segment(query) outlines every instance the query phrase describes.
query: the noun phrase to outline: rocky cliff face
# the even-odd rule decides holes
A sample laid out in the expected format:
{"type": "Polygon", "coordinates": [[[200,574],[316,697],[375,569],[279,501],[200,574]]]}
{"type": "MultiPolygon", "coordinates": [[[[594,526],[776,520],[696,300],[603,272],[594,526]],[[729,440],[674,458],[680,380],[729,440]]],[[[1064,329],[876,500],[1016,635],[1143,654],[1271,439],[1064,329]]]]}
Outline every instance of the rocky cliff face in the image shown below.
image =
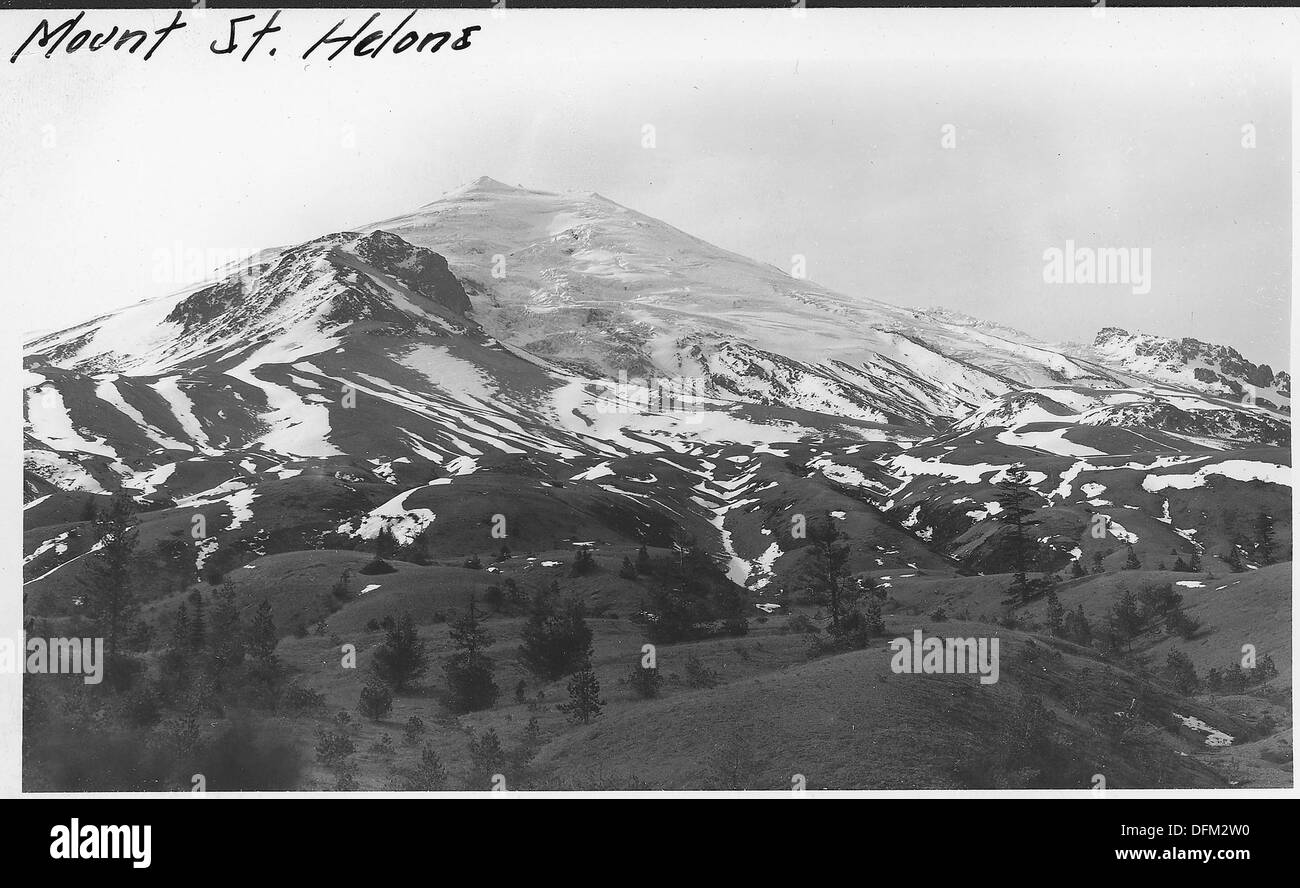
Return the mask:
{"type": "Polygon", "coordinates": [[[1135,334],[1118,327],[1104,327],[1095,337],[1093,348],[1107,358],[1134,372],[1155,377],[1163,381],[1185,384],[1205,392],[1238,400],[1246,399],[1265,407],[1289,413],[1290,377],[1286,371],[1275,372],[1268,364],[1254,364],[1233,348],[1189,338],[1175,339],[1141,333],[1135,334]]]}

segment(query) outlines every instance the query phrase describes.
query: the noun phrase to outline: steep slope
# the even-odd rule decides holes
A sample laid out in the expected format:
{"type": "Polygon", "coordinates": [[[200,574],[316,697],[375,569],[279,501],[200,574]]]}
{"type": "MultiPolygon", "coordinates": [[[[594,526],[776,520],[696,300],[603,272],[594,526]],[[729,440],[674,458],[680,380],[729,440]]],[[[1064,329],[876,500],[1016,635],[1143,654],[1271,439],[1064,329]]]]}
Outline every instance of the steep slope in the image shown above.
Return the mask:
{"type": "Polygon", "coordinates": [[[527,350],[584,366],[591,375],[683,376],[704,377],[714,389],[760,403],[778,403],[879,422],[909,422],[931,428],[964,414],[972,405],[1021,385],[1048,385],[1071,380],[1116,381],[1121,378],[1094,363],[1072,359],[1040,345],[1006,338],[1006,330],[973,328],[961,319],[893,306],[861,294],[848,297],[716,247],[595,194],[572,196],[510,187],[484,177],[408,215],[382,221],[376,225],[447,256],[454,271],[466,281],[477,318],[492,335],[527,350]]]}

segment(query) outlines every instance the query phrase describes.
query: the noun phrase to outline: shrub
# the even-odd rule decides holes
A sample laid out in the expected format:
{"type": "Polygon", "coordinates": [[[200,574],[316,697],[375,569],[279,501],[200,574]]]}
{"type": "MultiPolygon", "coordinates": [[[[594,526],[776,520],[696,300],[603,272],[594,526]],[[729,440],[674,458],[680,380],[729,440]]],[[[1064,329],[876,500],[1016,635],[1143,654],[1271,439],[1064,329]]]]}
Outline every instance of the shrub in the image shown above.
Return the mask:
{"type": "Polygon", "coordinates": [[[296,684],[291,684],[284,689],[281,698],[281,704],[287,709],[294,712],[300,712],[318,709],[324,707],[324,698],[322,694],[309,688],[305,688],[296,684]]]}
{"type": "Polygon", "coordinates": [[[317,743],[315,749],[317,761],[328,767],[336,767],[342,764],[347,758],[355,752],[355,747],[351,738],[347,735],[339,732],[329,731],[319,731],[317,737],[317,743]]]}
{"type": "Polygon", "coordinates": [[[586,575],[595,571],[597,567],[590,548],[586,547],[580,547],[575,552],[573,561],[570,572],[570,576],[574,577],[586,575]]]}
{"type": "Polygon", "coordinates": [[[471,762],[470,789],[477,790],[491,789],[491,780],[497,775],[504,772],[507,760],[498,735],[494,729],[489,729],[478,737],[472,737],[469,744],[469,750],[471,762]]]}
{"type": "Polygon", "coordinates": [[[1174,608],[1167,613],[1165,619],[1165,627],[1168,632],[1178,635],[1185,639],[1191,639],[1201,627],[1201,622],[1186,615],[1182,608],[1174,608]]]}
{"type": "Polygon", "coordinates": [[[408,781],[408,788],[414,791],[441,791],[445,789],[447,780],[447,772],[435,750],[430,746],[426,746],[422,749],[420,760],[414,769],[408,781]]]}
{"type": "Polygon", "coordinates": [[[716,686],[719,682],[719,677],[717,672],[707,667],[697,654],[693,653],[688,656],[684,666],[685,680],[690,687],[697,688],[710,688],[716,686]]]}
{"type": "Polygon", "coordinates": [[[1277,677],[1278,673],[1275,663],[1270,653],[1264,653],[1258,657],[1253,673],[1253,678],[1258,681],[1266,681],[1277,677]]]}
{"type": "Polygon", "coordinates": [[[510,755],[510,759],[512,766],[521,771],[528,767],[541,749],[543,743],[540,725],[534,716],[529,718],[524,730],[521,735],[519,744],[510,755]]]}
{"type": "Polygon", "coordinates": [[[377,557],[357,571],[361,574],[369,576],[374,575],[382,575],[396,572],[396,568],[377,557]]]}
{"type": "Polygon", "coordinates": [[[644,668],[639,659],[631,667],[628,679],[628,683],[634,693],[643,700],[657,697],[660,691],[663,679],[657,668],[644,668]]]}
{"type": "Polygon", "coordinates": [[[1182,695],[1188,696],[1198,692],[1201,684],[1191,660],[1186,653],[1176,649],[1171,649],[1168,654],[1164,670],[1166,675],[1182,695]]]}
{"type": "Polygon", "coordinates": [[[794,614],[788,618],[783,628],[785,631],[801,633],[816,633],[820,631],[818,627],[804,614],[794,614]]]}
{"type": "Polygon", "coordinates": [[[362,688],[359,699],[358,710],[362,715],[377,722],[392,711],[392,693],[386,685],[378,682],[372,682],[362,688]]]}
{"type": "Polygon", "coordinates": [[[742,617],[735,617],[724,620],[722,624],[722,628],[723,634],[733,637],[738,637],[747,635],[749,630],[749,625],[747,620],[742,617]]]}
{"type": "Polygon", "coordinates": [[[1139,589],[1137,597],[1139,608],[1139,613],[1143,620],[1150,619],[1179,607],[1182,601],[1182,596],[1174,591],[1172,584],[1168,583],[1163,584],[1143,583],[1139,589]]]}
{"type": "Polygon", "coordinates": [[[425,732],[426,729],[423,720],[417,715],[412,715],[407,721],[404,727],[404,731],[403,742],[408,745],[416,745],[425,732]]]}
{"type": "Polygon", "coordinates": [[[350,597],[351,593],[350,581],[351,577],[351,569],[345,568],[340,575],[338,580],[331,589],[331,593],[336,600],[343,601],[350,597]]]}

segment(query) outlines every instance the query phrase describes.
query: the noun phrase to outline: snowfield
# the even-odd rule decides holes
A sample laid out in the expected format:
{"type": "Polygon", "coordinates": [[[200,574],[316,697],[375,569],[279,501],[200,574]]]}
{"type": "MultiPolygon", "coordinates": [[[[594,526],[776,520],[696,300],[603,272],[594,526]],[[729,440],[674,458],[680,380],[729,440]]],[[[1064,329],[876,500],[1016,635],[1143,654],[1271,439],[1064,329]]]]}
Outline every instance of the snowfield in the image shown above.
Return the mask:
{"type": "Polygon", "coordinates": [[[1192,474],[1152,474],[1143,479],[1142,487],[1149,492],[1158,492],[1169,488],[1188,489],[1205,486],[1208,478],[1215,475],[1242,482],[1259,481],[1291,487],[1291,470],[1290,466],[1247,460],[1231,459],[1200,468],[1192,474]]]}

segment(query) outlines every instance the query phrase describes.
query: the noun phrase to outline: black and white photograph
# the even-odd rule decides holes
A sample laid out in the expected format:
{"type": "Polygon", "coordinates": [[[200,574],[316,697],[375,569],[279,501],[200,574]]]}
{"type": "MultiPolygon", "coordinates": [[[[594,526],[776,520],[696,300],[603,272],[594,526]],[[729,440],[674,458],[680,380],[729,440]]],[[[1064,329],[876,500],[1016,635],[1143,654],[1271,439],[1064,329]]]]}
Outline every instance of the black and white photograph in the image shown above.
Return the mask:
{"type": "Polygon", "coordinates": [[[1235,796],[1293,791],[1291,361],[1294,10],[942,9],[524,9],[500,2],[460,9],[11,9],[0,13],[0,148],[11,394],[21,389],[22,450],[3,471],[22,482],[3,519],[13,537],[3,650],[4,791],[17,795],[732,795],[1106,796],[1134,791],[1235,796]]]}

